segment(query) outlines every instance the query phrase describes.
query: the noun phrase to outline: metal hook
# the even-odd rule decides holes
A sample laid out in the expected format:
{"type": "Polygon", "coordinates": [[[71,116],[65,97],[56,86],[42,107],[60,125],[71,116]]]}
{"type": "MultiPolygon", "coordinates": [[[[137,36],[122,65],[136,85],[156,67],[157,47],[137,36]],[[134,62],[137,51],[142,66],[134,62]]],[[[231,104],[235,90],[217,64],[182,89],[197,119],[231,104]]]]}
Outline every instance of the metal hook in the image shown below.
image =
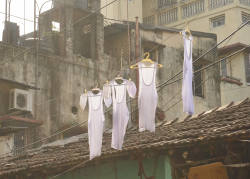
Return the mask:
{"type": "Polygon", "coordinates": [[[150,53],[149,52],[145,52],[144,55],[145,57],[146,55],[146,59],[149,59],[150,55],[150,53]]]}

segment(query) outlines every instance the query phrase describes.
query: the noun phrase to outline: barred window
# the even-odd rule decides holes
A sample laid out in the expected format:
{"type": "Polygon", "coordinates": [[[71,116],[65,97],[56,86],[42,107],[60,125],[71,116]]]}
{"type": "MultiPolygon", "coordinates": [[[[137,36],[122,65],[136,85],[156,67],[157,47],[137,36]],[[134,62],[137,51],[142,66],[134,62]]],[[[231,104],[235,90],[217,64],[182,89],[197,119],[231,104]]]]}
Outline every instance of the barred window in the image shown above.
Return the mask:
{"type": "Polygon", "coordinates": [[[245,55],[245,67],[246,81],[249,85],[250,83],[250,54],[246,54],[248,55],[245,55]]]}
{"type": "Polygon", "coordinates": [[[168,11],[161,13],[158,15],[158,21],[159,25],[163,25],[173,23],[171,22],[176,22],[178,19],[178,10],[179,9],[176,8],[172,9],[168,11]]]}
{"type": "Polygon", "coordinates": [[[221,75],[222,77],[226,77],[227,75],[227,64],[226,59],[225,59],[221,61],[221,75]]]}
{"type": "Polygon", "coordinates": [[[233,0],[209,0],[209,9],[214,9],[225,6],[229,4],[233,3],[233,0]]]}
{"type": "Polygon", "coordinates": [[[215,17],[211,19],[210,20],[211,27],[214,28],[221,26],[225,24],[225,15],[221,15],[216,17],[215,17]]]}
{"type": "Polygon", "coordinates": [[[205,10],[205,0],[196,0],[198,1],[194,1],[190,3],[183,5],[181,9],[182,9],[182,16],[183,18],[187,18],[193,16],[204,12],[205,10]]]}
{"type": "MultiPolygon", "coordinates": [[[[250,14],[243,12],[242,13],[242,22],[244,23],[248,21],[249,19],[250,21],[250,14]]],[[[249,24],[250,24],[250,23],[249,22],[249,24]]]]}
{"type": "Polygon", "coordinates": [[[152,16],[150,16],[143,18],[143,23],[150,25],[155,25],[155,18],[153,14],[152,16]]]}
{"type": "MultiPolygon", "coordinates": [[[[193,80],[193,90],[194,96],[203,97],[204,97],[204,86],[203,82],[204,72],[202,71],[198,71],[200,72],[196,72],[194,75],[193,80]]],[[[194,70],[194,72],[201,69],[203,66],[198,64],[194,64],[193,66],[194,70]]]]}
{"type": "Polygon", "coordinates": [[[158,6],[159,10],[161,8],[163,8],[173,5],[177,3],[177,0],[158,0],[158,6]]]}

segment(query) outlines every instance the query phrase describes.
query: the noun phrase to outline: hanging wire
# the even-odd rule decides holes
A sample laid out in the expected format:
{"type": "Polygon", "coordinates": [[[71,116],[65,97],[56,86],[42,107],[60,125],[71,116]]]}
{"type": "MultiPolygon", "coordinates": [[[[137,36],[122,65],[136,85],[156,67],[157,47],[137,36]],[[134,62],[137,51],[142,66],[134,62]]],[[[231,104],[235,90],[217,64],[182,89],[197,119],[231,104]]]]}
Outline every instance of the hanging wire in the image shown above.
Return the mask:
{"type": "MultiPolygon", "coordinates": [[[[72,126],[68,128],[53,134],[52,135],[45,138],[29,144],[24,146],[25,147],[21,147],[21,149],[23,149],[27,147],[38,143],[43,142],[51,138],[67,131],[74,128],[75,127],[84,125],[86,122],[85,120],[84,122],[76,124],[77,125],[72,125],[72,126]]],[[[247,21],[247,22],[240,26],[237,30],[232,33],[227,37],[225,39],[227,40],[228,39],[232,36],[244,26],[250,21],[247,21]]],[[[168,83],[172,78],[173,80],[173,77],[163,83],[157,86],[157,88],[160,88],[159,91],[163,88],[164,88],[167,83],[168,85],[167,81],[168,83]]],[[[218,45],[216,45],[208,51],[205,52],[205,54],[207,54],[219,45],[217,44],[218,45]]],[[[201,59],[201,56],[205,56],[204,54],[202,55],[195,60],[194,62],[199,61],[197,60],[201,59]]],[[[111,110],[113,108],[111,108],[107,110],[106,109],[105,114],[111,110]]],[[[11,153],[11,152],[8,153],[0,155],[1,156],[7,155],[11,153]]],[[[159,45],[154,48],[151,49],[151,51],[155,49],[157,49],[155,48],[160,46],[159,45]]],[[[127,101],[130,102],[136,99],[131,99],[129,100],[127,101]]],[[[219,43],[220,44],[226,40],[223,40],[219,43]]],[[[132,112],[133,114],[137,109],[132,112]]],[[[139,57],[141,58],[144,56],[139,57]]],[[[179,75],[174,75],[177,76],[179,75]]]]}

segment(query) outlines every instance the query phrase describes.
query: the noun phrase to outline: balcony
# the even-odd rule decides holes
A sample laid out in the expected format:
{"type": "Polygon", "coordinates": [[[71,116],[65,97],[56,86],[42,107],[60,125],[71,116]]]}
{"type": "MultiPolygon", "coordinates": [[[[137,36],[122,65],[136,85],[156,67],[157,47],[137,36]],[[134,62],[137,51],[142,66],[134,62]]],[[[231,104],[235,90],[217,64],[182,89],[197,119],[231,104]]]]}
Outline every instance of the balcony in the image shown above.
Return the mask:
{"type": "Polygon", "coordinates": [[[239,3],[247,6],[250,6],[250,0],[238,0],[241,2],[239,3]]]}
{"type": "Polygon", "coordinates": [[[196,15],[211,11],[215,9],[225,7],[231,4],[239,2],[241,4],[246,6],[250,6],[250,0],[178,0],[180,1],[172,0],[158,0],[158,11],[155,20],[157,20],[156,24],[161,25],[165,25],[169,24],[185,19],[192,17],[196,15]]]}

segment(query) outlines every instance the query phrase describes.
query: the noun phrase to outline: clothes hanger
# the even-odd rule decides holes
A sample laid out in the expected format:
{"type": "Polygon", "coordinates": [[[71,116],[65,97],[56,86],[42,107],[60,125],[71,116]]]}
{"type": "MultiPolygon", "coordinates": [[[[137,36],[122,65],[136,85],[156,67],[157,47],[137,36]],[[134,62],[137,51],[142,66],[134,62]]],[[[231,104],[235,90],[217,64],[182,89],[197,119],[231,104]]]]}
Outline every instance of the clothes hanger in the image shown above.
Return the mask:
{"type": "MultiPolygon", "coordinates": [[[[141,62],[147,65],[147,66],[151,66],[149,65],[156,63],[149,58],[150,57],[150,53],[149,52],[145,52],[147,53],[144,53],[144,57],[146,54],[146,58],[144,58],[144,59],[139,62],[141,62]]],[[[134,69],[138,68],[138,63],[135,64],[130,66],[131,69],[134,69]]],[[[162,64],[158,64],[158,68],[162,68],[164,66],[162,64]]]]}
{"type": "Polygon", "coordinates": [[[95,84],[97,84],[96,87],[91,90],[93,94],[98,94],[100,92],[100,88],[98,88],[98,82],[95,84]]]}
{"type": "MultiPolygon", "coordinates": [[[[184,31],[185,33],[188,37],[192,35],[190,30],[189,27],[189,22],[186,21],[186,26],[184,31]]],[[[182,35],[182,31],[180,31],[181,36],[182,35]]]]}
{"type": "Polygon", "coordinates": [[[116,78],[115,77],[115,81],[119,84],[122,84],[124,80],[120,75],[119,73],[116,78]]]}

